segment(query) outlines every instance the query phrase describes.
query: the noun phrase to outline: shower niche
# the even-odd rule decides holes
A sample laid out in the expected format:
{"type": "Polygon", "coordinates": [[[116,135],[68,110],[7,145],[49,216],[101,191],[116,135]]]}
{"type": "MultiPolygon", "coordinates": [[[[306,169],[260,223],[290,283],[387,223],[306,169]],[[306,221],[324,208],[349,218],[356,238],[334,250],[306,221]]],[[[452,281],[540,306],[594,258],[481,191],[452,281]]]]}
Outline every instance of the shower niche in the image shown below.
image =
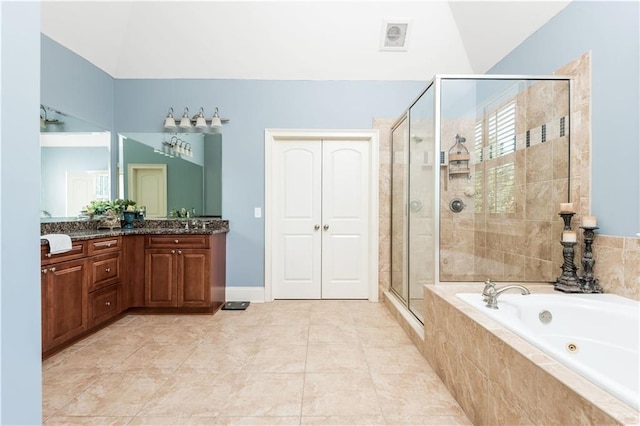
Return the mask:
{"type": "Polygon", "coordinates": [[[495,281],[526,282],[553,282],[562,269],[562,248],[559,242],[563,224],[558,214],[559,203],[568,201],[570,192],[569,149],[570,78],[561,76],[472,75],[468,76],[436,76],[392,127],[391,274],[391,290],[420,322],[424,319],[423,286],[427,284],[454,282],[481,282],[489,278],[495,281]]]}

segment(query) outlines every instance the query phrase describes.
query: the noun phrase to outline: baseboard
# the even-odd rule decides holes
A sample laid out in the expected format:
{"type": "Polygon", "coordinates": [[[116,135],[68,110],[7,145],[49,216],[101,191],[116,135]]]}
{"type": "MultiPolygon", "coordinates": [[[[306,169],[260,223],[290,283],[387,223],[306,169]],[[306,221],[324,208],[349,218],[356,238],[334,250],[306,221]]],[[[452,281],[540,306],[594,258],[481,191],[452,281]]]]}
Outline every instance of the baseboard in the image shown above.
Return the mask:
{"type": "Polygon", "coordinates": [[[249,301],[255,303],[263,303],[265,300],[265,287],[226,287],[226,301],[249,301]]]}

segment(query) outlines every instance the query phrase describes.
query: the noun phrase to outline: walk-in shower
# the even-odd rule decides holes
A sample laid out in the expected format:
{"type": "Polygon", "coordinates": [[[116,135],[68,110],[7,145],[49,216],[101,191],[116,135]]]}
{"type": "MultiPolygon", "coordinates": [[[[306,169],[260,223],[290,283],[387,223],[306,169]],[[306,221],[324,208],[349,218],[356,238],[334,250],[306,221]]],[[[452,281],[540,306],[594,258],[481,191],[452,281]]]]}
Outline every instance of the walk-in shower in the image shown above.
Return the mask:
{"type": "Polygon", "coordinates": [[[391,270],[391,290],[422,323],[424,318],[423,284],[493,280],[516,282],[553,282],[562,263],[562,248],[556,241],[562,230],[562,222],[557,213],[559,203],[569,200],[569,136],[570,78],[555,76],[533,76],[474,75],[470,76],[436,76],[423,92],[394,125],[392,131],[391,270]]]}

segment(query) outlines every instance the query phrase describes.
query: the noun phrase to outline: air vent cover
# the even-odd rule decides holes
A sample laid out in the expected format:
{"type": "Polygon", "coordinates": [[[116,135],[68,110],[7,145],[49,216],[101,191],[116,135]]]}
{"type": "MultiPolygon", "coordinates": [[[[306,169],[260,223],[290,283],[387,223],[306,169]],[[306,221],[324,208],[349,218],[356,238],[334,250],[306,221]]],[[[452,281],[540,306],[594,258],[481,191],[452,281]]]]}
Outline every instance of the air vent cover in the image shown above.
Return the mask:
{"type": "Polygon", "coordinates": [[[406,19],[384,19],[382,25],[380,45],[380,51],[406,51],[408,44],[410,24],[410,21],[406,19]]]}

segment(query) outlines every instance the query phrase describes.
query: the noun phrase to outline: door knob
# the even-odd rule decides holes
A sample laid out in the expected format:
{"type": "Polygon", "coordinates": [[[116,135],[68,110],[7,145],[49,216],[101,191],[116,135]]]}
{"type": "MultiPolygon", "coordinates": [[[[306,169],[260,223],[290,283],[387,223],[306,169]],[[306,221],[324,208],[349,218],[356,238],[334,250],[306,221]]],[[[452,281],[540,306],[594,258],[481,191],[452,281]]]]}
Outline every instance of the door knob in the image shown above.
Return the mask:
{"type": "Polygon", "coordinates": [[[329,225],[327,224],[326,223],[323,227],[323,228],[326,232],[329,228],[329,225]]]}
{"type": "Polygon", "coordinates": [[[316,231],[320,229],[320,225],[316,224],[315,226],[314,224],[314,230],[316,231]]]}

